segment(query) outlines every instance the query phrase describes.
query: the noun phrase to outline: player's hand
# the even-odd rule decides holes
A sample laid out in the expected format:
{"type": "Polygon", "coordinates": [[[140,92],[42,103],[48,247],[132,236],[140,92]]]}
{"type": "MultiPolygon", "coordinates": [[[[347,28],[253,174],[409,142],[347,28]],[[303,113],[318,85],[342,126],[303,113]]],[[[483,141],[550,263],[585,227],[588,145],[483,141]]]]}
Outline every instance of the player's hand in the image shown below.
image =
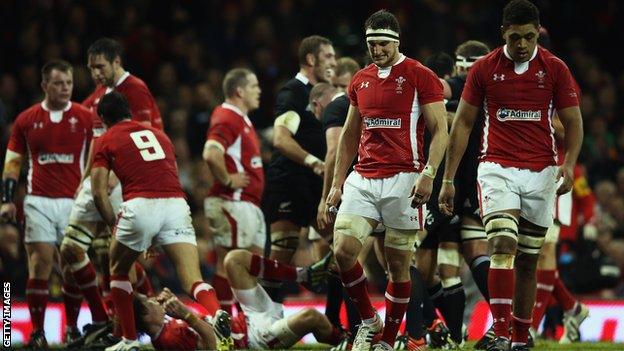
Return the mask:
{"type": "Polygon", "coordinates": [[[319,160],[320,161],[314,162],[311,166],[311,167],[314,173],[319,176],[323,176],[324,172],[325,166],[324,162],[319,160]]]}
{"type": "Polygon", "coordinates": [[[159,303],[164,304],[166,301],[175,296],[169,289],[170,288],[165,287],[156,297],[156,299],[159,303]]]}
{"type": "Polygon", "coordinates": [[[152,246],[151,245],[144,253],[144,259],[148,260],[154,258],[156,258],[159,254],[159,253],[156,247],[152,246]]]}
{"type": "Polygon", "coordinates": [[[441,187],[439,196],[438,200],[439,208],[441,213],[447,216],[452,216],[454,209],[454,201],[455,189],[454,184],[450,183],[443,183],[441,187]]]}
{"type": "Polygon", "coordinates": [[[332,186],[325,202],[328,220],[332,222],[335,220],[336,215],[338,211],[338,205],[340,201],[342,196],[342,190],[338,187],[332,186]]]}
{"type": "Polygon", "coordinates": [[[431,195],[433,186],[433,179],[427,176],[421,174],[416,181],[415,185],[413,186],[412,191],[410,197],[413,197],[411,205],[414,208],[420,207],[428,201],[431,195]]]}
{"type": "Polygon", "coordinates": [[[324,229],[327,223],[327,218],[326,207],[325,203],[322,198],[317,208],[317,224],[320,230],[324,229]]]}
{"type": "Polygon", "coordinates": [[[16,207],[14,203],[5,203],[1,205],[0,210],[0,217],[3,223],[4,222],[15,221],[16,217],[16,207]]]}
{"type": "Polygon", "coordinates": [[[243,172],[239,172],[241,173],[236,173],[230,174],[231,183],[229,187],[233,189],[236,189],[245,188],[250,182],[249,176],[245,173],[243,172]]]}
{"type": "Polygon", "coordinates": [[[557,184],[562,177],[563,181],[557,190],[557,195],[561,195],[571,191],[573,184],[573,167],[564,164],[559,167],[556,178],[557,184]]]}
{"type": "Polygon", "coordinates": [[[180,301],[176,296],[172,296],[164,302],[163,306],[165,310],[168,315],[174,318],[182,319],[190,312],[189,308],[180,301]]]}

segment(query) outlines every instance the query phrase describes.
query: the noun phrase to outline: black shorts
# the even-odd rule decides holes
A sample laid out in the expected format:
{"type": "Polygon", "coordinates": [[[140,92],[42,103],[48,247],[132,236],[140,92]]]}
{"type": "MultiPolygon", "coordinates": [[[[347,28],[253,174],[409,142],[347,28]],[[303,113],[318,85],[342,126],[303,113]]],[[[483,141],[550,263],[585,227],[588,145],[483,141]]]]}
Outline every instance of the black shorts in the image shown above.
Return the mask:
{"type": "Polygon", "coordinates": [[[480,204],[479,202],[476,177],[466,178],[460,177],[456,183],[456,191],[454,207],[455,207],[455,212],[460,218],[467,217],[471,217],[480,221],[481,220],[480,213],[480,204]]]}
{"type": "Polygon", "coordinates": [[[459,216],[455,215],[451,217],[444,215],[434,208],[429,207],[425,222],[425,228],[427,232],[427,235],[420,245],[420,248],[427,249],[437,249],[439,242],[453,242],[460,243],[461,241],[460,231],[461,227],[461,222],[459,216]]]}
{"type": "Polygon", "coordinates": [[[290,221],[301,227],[306,227],[311,224],[316,217],[318,205],[321,197],[323,181],[320,177],[302,176],[293,176],[285,181],[267,182],[263,202],[263,211],[265,215],[267,223],[271,224],[280,220],[285,220],[290,221]]]}

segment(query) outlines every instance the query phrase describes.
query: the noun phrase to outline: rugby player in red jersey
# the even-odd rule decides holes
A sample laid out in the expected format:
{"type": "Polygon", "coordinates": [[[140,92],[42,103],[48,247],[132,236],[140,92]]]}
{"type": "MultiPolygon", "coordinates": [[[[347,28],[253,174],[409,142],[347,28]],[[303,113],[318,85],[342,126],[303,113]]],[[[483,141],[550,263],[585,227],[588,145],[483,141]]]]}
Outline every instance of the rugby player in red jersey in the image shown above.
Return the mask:
{"type": "Polygon", "coordinates": [[[513,0],[504,8],[501,32],[506,43],[477,61],[470,70],[452,127],[443,182],[439,200],[440,209],[448,215],[452,214],[454,191],[453,180],[474,123],[483,105],[485,116],[480,162],[477,175],[481,214],[488,238],[491,263],[488,278],[488,289],[496,336],[487,346],[488,351],[507,351],[510,347],[510,324],[512,328],[511,350],[527,350],[528,335],[536,293],[536,265],[547,228],[553,224],[552,210],[556,195],[568,192],[572,188],[573,169],[578,157],[583,136],[578,97],[571,74],[565,63],[551,53],[536,45],[539,34],[539,10],[528,0],[513,0]],[[552,118],[555,108],[565,129],[565,158],[561,166],[557,166],[557,155],[552,118]],[[563,177],[561,185],[557,188],[557,181],[563,177]]]}

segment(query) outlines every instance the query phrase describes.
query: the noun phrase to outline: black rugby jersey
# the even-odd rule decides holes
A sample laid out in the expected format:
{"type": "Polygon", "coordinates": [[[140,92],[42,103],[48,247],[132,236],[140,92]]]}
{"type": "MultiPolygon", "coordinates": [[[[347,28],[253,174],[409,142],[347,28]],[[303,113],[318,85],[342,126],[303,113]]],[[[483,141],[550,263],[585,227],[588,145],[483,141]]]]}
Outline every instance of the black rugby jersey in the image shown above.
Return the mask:
{"type": "MultiPolygon", "coordinates": [[[[305,150],[320,159],[324,159],[326,151],[326,146],[324,134],[321,123],[308,108],[310,90],[314,87],[300,73],[296,77],[288,81],[278,92],[275,111],[275,117],[279,116],[288,111],[294,111],[299,115],[301,120],[299,127],[293,137],[296,142],[305,150]]],[[[267,181],[270,182],[298,175],[304,175],[318,178],[310,168],[291,160],[285,156],[278,150],[274,150],[267,172],[267,181]]]]}

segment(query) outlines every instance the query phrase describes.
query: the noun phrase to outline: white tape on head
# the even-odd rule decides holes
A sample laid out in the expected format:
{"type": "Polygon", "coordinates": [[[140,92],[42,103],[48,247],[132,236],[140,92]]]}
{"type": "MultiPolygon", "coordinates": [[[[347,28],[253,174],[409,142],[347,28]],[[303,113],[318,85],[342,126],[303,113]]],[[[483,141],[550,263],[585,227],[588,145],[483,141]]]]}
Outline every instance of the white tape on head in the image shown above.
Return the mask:
{"type": "Polygon", "coordinates": [[[366,28],[366,38],[367,42],[374,41],[386,41],[399,42],[399,33],[393,30],[387,28],[383,29],[378,29],[366,28]]]}

